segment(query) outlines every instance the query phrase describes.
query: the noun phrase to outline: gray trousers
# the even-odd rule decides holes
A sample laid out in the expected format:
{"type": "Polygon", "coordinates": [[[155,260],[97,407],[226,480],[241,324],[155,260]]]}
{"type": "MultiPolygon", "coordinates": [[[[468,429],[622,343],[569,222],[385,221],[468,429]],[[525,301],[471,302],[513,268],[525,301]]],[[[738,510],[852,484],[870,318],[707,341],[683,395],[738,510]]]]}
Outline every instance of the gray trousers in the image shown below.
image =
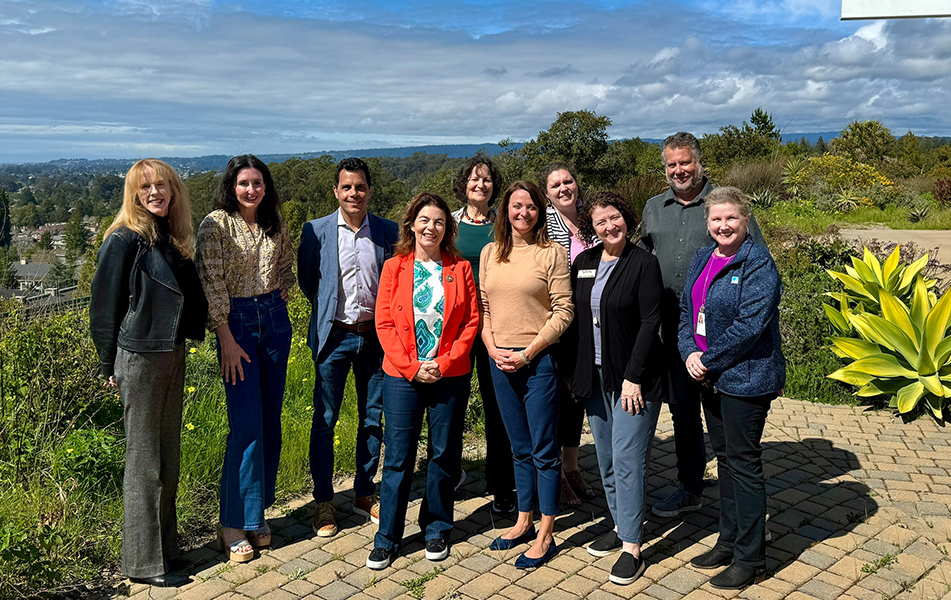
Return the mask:
{"type": "Polygon", "coordinates": [[[167,560],[178,556],[176,498],[180,468],[180,446],[184,377],[184,345],[177,345],[172,352],[135,353],[119,348],[115,363],[115,375],[123,405],[126,437],[126,457],[123,488],[124,512],[122,551],[122,572],[129,577],[153,577],[169,571],[167,560]]]}
{"type": "Polygon", "coordinates": [[[645,408],[632,415],[621,409],[620,393],[608,393],[604,391],[600,368],[598,368],[598,381],[592,392],[592,397],[586,400],[586,409],[595,444],[606,500],[619,537],[623,542],[641,543],[644,512],[647,474],[656,426],[662,402],[656,400],[645,402],[645,408]]]}

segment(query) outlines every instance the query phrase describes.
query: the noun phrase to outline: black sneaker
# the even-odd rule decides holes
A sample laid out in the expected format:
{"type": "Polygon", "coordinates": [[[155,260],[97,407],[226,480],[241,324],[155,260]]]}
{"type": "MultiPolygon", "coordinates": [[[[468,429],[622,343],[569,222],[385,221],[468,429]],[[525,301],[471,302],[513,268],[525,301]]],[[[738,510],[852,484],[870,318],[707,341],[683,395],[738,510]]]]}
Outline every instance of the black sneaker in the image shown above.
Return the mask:
{"type": "Polygon", "coordinates": [[[682,513],[700,509],[703,505],[702,498],[689,493],[681,486],[665,500],[655,503],[652,507],[653,514],[662,517],[675,517],[682,513]]]}
{"type": "Polygon", "coordinates": [[[514,494],[510,493],[506,494],[495,494],[492,506],[492,511],[497,514],[505,515],[514,512],[516,509],[516,498],[514,494]]]}
{"type": "Polygon", "coordinates": [[[367,567],[374,570],[381,570],[386,568],[393,562],[396,553],[391,550],[379,547],[373,549],[367,559],[366,564],[367,567]]]}
{"type": "Polygon", "coordinates": [[[632,583],[640,577],[646,570],[646,562],[640,557],[634,557],[630,552],[622,552],[612,568],[609,579],[613,583],[620,585],[627,585],[632,583]]]}
{"type": "Polygon", "coordinates": [[[449,549],[445,540],[441,538],[435,538],[426,540],[425,558],[431,561],[440,561],[445,559],[449,553],[449,549]]]}
{"type": "Polygon", "coordinates": [[[591,555],[597,557],[604,557],[616,552],[622,548],[622,542],[619,538],[616,531],[611,530],[601,536],[589,544],[586,551],[591,555]]]}

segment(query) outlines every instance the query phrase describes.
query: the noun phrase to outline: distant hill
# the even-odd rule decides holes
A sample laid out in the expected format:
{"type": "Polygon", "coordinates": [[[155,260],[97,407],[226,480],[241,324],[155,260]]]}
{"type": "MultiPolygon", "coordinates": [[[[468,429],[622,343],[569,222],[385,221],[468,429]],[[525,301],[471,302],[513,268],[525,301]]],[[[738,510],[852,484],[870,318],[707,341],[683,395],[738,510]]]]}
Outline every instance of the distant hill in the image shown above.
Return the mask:
{"type": "Polygon", "coordinates": [[[783,143],[794,141],[798,141],[804,137],[810,144],[815,145],[819,137],[822,137],[824,141],[828,143],[832,138],[838,138],[841,132],[839,131],[833,131],[829,132],[801,133],[784,133],[781,137],[783,143]]]}
{"type": "MultiPolygon", "coordinates": [[[[424,152],[430,154],[446,154],[450,158],[461,158],[470,156],[481,150],[492,156],[504,151],[499,145],[494,143],[464,144],[346,150],[275,154],[257,154],[259,158],[266,163],[283,162],[291,158],[310,159],[330,155],[335,162],[348,157],[393,157],[398,158],[409,157],[418,152],[424,152]]],[[[19,172],[28,171],[35,174],[66,171],[110,172],[123,175],[138,159],[58,159],[43,163],[23,163],[15,166],[19,172]]],[[[209,171],[222,171],[231,157],[226,155],[205,155],[196,157],[159,157],[183,175],[209,171]]],[[[508,148],[520,149],[523,143],[512,143],[508,148]]],[[[4,170],[8,170],[13,165],[4,165],[4,170]]]]}
{"type": "MultiPolygon", "coordinates": [[[[291,158],[310,159],[330,155],[335,162],[350,157],[385,157],[404,158],[420,152],[437,155],[444,154],[451,158],[462,158],[470,156],[481,150],[492,156],[504,151],[495,143],[463,144],[344,150],[273,154],[258,154],[259,158],[268,163],[283,162],[291,158]]],[[[115,173],[123,176],[136,159],[59,159],[43,163],[0,164],[0,173],[11,173],[39,175],[46,173],[65,172],[115,173]]],[[[226,155],[206,155],[195,157],[159,157],[185,176],[206,171],[223,171],[230,157],[226,155]]],[[[782,134],[782,142],[797,141],[804,138],[811,144],[815,144],[821,136],[826,143],[841,135],[839,131],[782,134]]],[[[644,142],[660,144],[663,139],[655,138],[641,138],[644,142]]],[[[506,149],[520,149],[524,143],[511,143],[506,149]]]]}

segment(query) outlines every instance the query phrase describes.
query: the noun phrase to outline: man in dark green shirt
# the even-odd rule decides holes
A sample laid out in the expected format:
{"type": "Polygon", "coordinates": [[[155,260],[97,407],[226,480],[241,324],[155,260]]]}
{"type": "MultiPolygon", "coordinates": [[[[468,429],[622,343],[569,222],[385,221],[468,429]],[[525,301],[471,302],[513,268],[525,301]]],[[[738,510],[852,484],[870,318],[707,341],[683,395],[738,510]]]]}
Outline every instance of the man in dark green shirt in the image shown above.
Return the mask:
{"type": "MultiPolygon", "coordinates": [[[[681,132],[664,139],[662,157],[670,190],[648,200],[644,208],[640,232],[640,245],[657,256],[661,269],[664,287],[664,296],[661,332],[669,375],[668,401],[673,419],[679,486],[668,498],[653,505],[652,512],[659,516],[671,517],[702,507],[703,474],[706,462],[701,415],[699,384],[688,375],[677,346],[681,296],[688,268],[698,249],[713,242],[708,234],[703,201],[714,187],[704,174],[699,142],[692,134],[681,132]]],[[[750,220],[749,231],[756,243],[766,245],[755,219],[750,220]]]]}

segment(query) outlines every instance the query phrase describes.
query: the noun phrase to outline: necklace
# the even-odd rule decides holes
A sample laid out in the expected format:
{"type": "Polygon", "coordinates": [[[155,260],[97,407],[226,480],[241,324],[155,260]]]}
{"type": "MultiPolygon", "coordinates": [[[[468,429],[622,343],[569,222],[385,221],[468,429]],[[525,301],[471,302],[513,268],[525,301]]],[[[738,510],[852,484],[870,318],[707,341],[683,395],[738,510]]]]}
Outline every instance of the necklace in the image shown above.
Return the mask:
{"type": "Polygon", "coordinates": [[[463,218],[469,222],[475,225],[481,225],[486,224],[490,222],[490,218],[487,214],[483,219],[476,219],[470,216],[468,210],[468,205],[463,211],[463,218]]]}

